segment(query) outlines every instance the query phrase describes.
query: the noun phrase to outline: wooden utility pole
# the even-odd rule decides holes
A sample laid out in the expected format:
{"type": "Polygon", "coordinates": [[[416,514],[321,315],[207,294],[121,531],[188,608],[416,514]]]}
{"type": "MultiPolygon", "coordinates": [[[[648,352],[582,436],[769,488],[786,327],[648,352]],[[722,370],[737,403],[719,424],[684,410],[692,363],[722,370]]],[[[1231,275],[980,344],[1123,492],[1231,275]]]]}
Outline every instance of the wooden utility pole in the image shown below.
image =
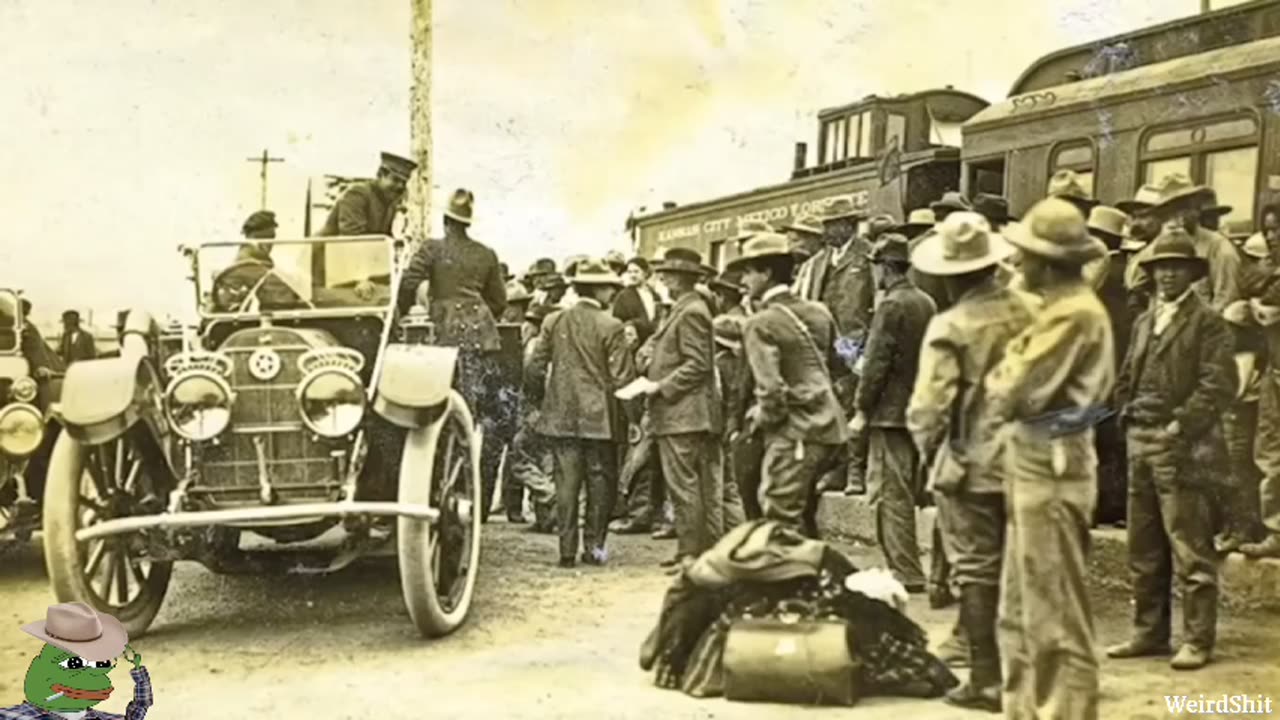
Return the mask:
{"type": "Polygon", "coordinates": [[[268,152],[265,148],[260,157],[251,157],[246,160],[250,162],[259,163],[261,166],[260,176],[261,180],[261,197],[260,206],[263,210],[267,209],[267,190],[268,164],[275,162],[284,162],[283,158],[276,158],[270,157],[268,152]]]}
{"type": "Polygon", "coordinates": [[[410,0],[412,8],[412,50],[411,67],[412,71],[411,104],[411,150],[418,169],[408,188],[408,234],[415,242],[425,239],[430,230],[430,214],[432,179],[430,157],[432,145],[431,122],[431,108],[432,6],[431,0],[410,0]]]}

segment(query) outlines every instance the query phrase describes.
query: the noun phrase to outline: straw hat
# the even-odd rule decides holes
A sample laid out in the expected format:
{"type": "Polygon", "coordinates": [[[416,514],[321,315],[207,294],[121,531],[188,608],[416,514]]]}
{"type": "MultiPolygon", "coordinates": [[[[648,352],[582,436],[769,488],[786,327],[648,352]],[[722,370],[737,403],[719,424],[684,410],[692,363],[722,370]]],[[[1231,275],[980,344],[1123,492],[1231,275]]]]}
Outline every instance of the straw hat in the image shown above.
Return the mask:
{"type": "Polygon", "coordinates": [[[1134,199],[1117,202],[1115,207],[1126,214],[1133,215],[1155,207],[1161,200],[1160,189],[1153,185],[1143,185],[1135,194],[1134,199]]]}
{"type": "Polygon", "coordinates": [[[599,285],[621,287],[622,283],[620,276],[614,271],[604,259],[586,259],[579,262],[572,280],[575,285],[599,285]]]}
{"type": "Polygon", "coordinates": [[[890,231],[907,235],[911,237],[919,234],[934,227],[937,222],[935,212],[930,208],[920,208],[911,211],[905,222],[895,226],[890,231]]]}
{"type": "Polygon", "coordinates": [[[994,233],[985,217],[970,211],[953,212],[917,244],[910,257],[912,265],[922,272],[938,276],[961,275],[995,265],[1013,254],[1014,250],[999,234],[994,233]]]}
{"type": "Polygon", "coordinates": [[[1129,216],[1115,208],[1103,205],[1098,205],[1091,210],[1087,223],[1087,227],[1090,232],[1101,235],[1104,241],[1110,240],[1109,246],[1118,244],[1124,235],[1124,229],[1129,216]]]}
{"type": "Polygon", "coordinates": [[[739,223],[739,229],[737,235],[733,238],[740,243],[759,233],[767,233],[774,232],[773,228],[766,222],[759,220],[747,220],[739,223]]]}
{"type": "Polygon", "coordinates": [[[740,272],[746,263],[754,259],[777,257],[785,257],[794,260],[795,256],[789,240],[786,236],[776,233],[764,233],[755,236],[744,243],[741,254],[728,263],[726,272],[740,272]]]}
{"type": "Polygon", "coordinates": [[[1203,277],[1208,271],[1208,261],[1196,254],[1193,238],[1184,229],[1178,228],[1166,231],[1156,238],[1153,243],[1152,254],[1142,260],[1138,263],[1150,272],[1151,266],[1157,263],[1169,261],[1175,261],[1193,264],[1196,269],[1196,278],[1203,277]]]}
{"type": "Polygon", "coordinates": [[[109,661],[122,654],[128,641],[127,631],[117,619],[110,615],[99,613],[85,603],[74,602],[48,606],[45,620],[21,626],[22,631],[49,644],[93,662],[109,661]]]}
{"type": "Polygon", "coordinates": [[[814,235],[823,235],[824,233],[820,219],[812,214],[807,214],[799,217],[792,222],[780,228],[785,231],[792,231],[814,235]]]}
{"type": "Polygon", "coordinates": [[[720,289],[745,295],[746,289],[741,283],[741,276],[740,272],[727,270],[709,281],[709,287],[713,289],[720,289]]]}
{"type": "Polygon", "coordinates": [[[1006,229],[1005,238],[1013,245],[1030,254],[1053,260],[1082,266],[1107,254],[1107,249],[1101,242],[1089,236],[1085,219],[1076,206],[1068,201],[1051,197],[1037,203],[1027,214],[1022,223],[1006,229]]]}

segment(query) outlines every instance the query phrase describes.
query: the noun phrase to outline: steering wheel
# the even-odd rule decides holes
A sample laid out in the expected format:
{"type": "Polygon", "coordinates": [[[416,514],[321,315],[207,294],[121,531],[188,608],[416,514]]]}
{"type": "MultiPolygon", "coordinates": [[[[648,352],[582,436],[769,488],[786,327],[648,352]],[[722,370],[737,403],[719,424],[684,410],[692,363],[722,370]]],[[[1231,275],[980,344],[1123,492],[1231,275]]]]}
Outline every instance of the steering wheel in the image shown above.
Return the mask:
{"type": "Polygon", "coordinates": [[[241,260],[224,269],[215,277],[212,287],[212,294],[215,307],[224,311],[234,306],[234,312],[242,313],[248,311],[254,299],[258,298],[261,304],[268,304],[272,306],[282,306],[298,303],[314,310],[315,306],[312,302],[306,300],[282,278],[275,272],[272,265],[256,260],[241,260]],[[292,298],[285,300],[273,298],[267,303],[262,303],[259,293],[273,277],[276,285],[271,290],[285,289],[292,298]]]}

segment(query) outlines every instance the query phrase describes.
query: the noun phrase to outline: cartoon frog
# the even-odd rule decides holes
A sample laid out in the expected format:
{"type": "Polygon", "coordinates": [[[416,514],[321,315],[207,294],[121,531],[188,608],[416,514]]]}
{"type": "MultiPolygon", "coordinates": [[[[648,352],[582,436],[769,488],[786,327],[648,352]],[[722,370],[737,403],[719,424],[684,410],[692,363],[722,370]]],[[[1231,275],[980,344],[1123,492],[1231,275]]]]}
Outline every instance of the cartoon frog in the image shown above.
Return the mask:
{"type": "Polygon", "coordinates": [[[86,604],[76,602],[48,607],[46,620],[22,626],[22,631],[47,642],[29,666],[24,685],[25,703],[0,710],[0,720],[23,719],[68,720],[144,720],[153,699],[149,676],[141,661],[141,656],[128,645],[127,632],[118,620],[109,615],[98,613],[86,604]],[[109,675],[121,655],[134,666],[130,672],[135,684],[134,696],[123,716],[94,710],[94,706],[109,698],[114,689],[109,675]]]}

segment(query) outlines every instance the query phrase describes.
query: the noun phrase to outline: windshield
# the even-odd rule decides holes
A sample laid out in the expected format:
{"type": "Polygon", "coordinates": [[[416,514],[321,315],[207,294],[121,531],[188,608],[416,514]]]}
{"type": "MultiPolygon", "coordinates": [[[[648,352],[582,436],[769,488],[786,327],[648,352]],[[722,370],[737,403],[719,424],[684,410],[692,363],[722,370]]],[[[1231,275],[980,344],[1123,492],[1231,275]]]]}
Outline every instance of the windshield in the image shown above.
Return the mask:
{"type": "Polygon", "coordinates": [[[246,241],[205,245],[196,252],[196,270],[201,312],[206,315],[344,309],[388,308],[392,302],[392,249],[388,239],[375,239],[307,241],[246,241]]]}
{"type": "Polygon", "coordinates": [[[20,301],[16,294],[8,290],[0,290],[0,353],[11,353],[17,350],[19,346],[19,331],[21,323],[20,301]]]}

